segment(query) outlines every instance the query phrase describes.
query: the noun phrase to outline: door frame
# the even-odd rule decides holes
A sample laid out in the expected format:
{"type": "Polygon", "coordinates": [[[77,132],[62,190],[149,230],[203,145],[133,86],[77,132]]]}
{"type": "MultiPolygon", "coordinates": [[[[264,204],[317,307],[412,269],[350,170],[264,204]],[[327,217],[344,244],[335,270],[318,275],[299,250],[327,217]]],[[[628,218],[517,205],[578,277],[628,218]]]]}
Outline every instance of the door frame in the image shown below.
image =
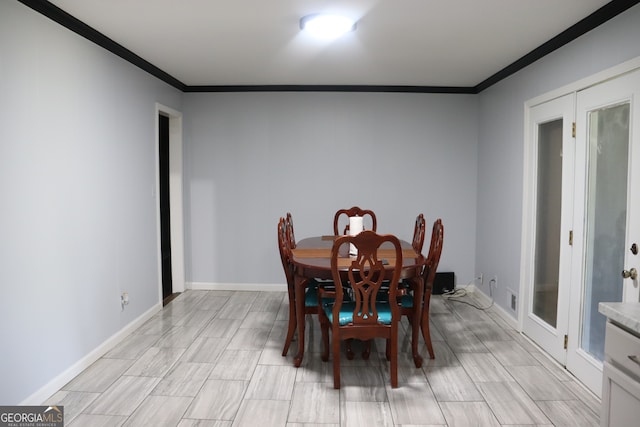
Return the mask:
{"type": "Polygon", "coordinates": [[[155,150],[155,184],[154,195],[156,199],[157,249],[158,271],[158,293],[159,301],[162,302],[162,274],[160,204],[159,153],[159,114],[169,117],[169,156],[170,218],[171,263],[172,267],[172,287],[174,293],[184,292],[185,288],[184,228],[183,193],[183,150],[182,113],[163,104],[155,103],[155,150]]]}

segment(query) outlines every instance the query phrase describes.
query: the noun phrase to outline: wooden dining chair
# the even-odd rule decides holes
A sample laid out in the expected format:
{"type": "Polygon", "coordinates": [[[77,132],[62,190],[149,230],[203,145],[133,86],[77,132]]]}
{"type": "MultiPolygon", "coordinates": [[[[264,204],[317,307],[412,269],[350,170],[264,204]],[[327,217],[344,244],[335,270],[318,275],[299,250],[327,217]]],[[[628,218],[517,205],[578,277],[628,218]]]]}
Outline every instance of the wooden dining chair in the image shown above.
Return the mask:
{"type": "MultiPolygon", "coordinates": [[[[416,218],[414,225],[414,229],[412,241],[412,246],[416,253],[421,254],[423,248],[425,236],[426,223],[424,217],[424,216],[421,212],[416,218]]],[[[401,281],[401,292],[400,296],[403,295],[406,290],[410,288],[410,283],[406,280],[401,281]]]]}
{"type": "Polygon", "coordinates": [[[287,230],[287,237],[290,249],[295,249],[296,247],[296,242],[293,223],[292,216],[291,212],[287,212],[285,218],[287,230]]]}
{"type": "MultiPolygon", "coordinates": [[[[343,236],[349,233],[349,218],[353,216],[368,217],[368,222],[371,226],[369,229],[373,231],[377,231],[377,219],[375,213],[371,210],[361,208],[357,206],[354,206],[348,209],[341,209],[336,212],[334,216],[334,222],[333,226],[334,230],[334,235],[340,235],[340,225],[343,221],[343,217],[346,221],[346,224],[343,230],[343,236]]],[[[352,340],[347,340],[346,349],[347,358],[351,361],[354,357],[354,353],[352,350],[352,340]]],[[[370,346],[370,343],[367,343],[365,348],[363,351],[363,358],[368,358],[370,346]]]]}
{"type": "Polygon", "coordinates": [[[414,310],[422,310],[421,318],[421,325],[412,325],[412,328],[420,327],[425,343],[431,359],[435,357],[430,335],[429,322],[429,310],[433,284],[440,259],[443,246],[444,228],[441,219],[437,219],[433,224],[432,233],[429,251],[421,273],[424,289],[423,299],[419,306],[415,307],[413,295],[411,293],[403,295],[399,298],[401,315],[406,315],[411,322],[413,318],[414,310]]]}
{"type": "Polygon", "coordinates": [[[336,212],[334,216],[334,224],[333,222],[334,235],[348,234],[349,226],[349,217],[355,216],[368,217],[370,222],[371,226],[370,230],[375,231],[377,230],[377,221],[375,213],[371,210],[366,209],[362,209],[357,206],[347,209],[341,209],[336,212]],[[343,216],[347,222],[342,234],[340,232],[340,228],[339,226],[342,221],[343,216]]]}
{"type": "MultiPolygon", "coordinates": [[[[333,361],[334,388],[340,388],[340,344],[342,340],[355,339],[367,341],[377,338],[386,338],[386,356],[390,363],[391,386],[395,389],[398,385],[398,325],[400,314],[396,297],[397,286],[387,288],[388,295],[385,299],[376,298],[384,281],[390,277],[392,283],[399,283],[402,267],[402,250],[398,238],[392,235],[380,235],[370,230],[366,230],[354,236],[347,235],[337,238],[333,245],[331,255],[331,269],[336,291],[328,296],[335,298],[333,302],[321,302],[321,309],[319,315],[322,334],[323,347],[322,360],[326,362],[329,358],[329,330],[331,330],[331,350],[333,361]],[[378,250],[384,242],[390,242],[394,249],[394,256],[384,260],[378,256],[378,250]],[[358,249],[356,257],[346,257],[351,242],[358,249]],[[348,287],[351,300],[345,301],[344,296],[348,287]]],[[[325,290],[319,289],[321,299],[325,294],[325,290]]]]}
{"type": "MultiPolygon", "coordinates": [[[[425,236],[426,226],[424,216],[421,212],[416,218],[414,226],[414,229],[412,241],[412,248],[417,252],[415,253],[421,254],[423,248],[425,236]]],[[[409,279],[404,279],[401,283],[401,292],[400,296],[404,295],[411,286],[409,279]]]]}
{"type": "MultiPolygon", "coordinates": [[[[281,217],[278,223],[278,243],[279,251],[287,283],[289,307],[289,314],[287,334],[285,340],[282,356],[286,356],[295,333],[297,324],[296,317],[294,271],[292,261],[291,263],[292,253],[291,240],[295,241],[293,234],[292,222],[283,217],[281,217]]],[[[305,297],[305,314],[318,314],[319,310],[318,301],[318,283],[312,279],[307,279],[305,297]]]]}
{"type": "Polygon", "coordinates": [[[424,216],[421,212],[416,218],[412,242],[412,246],[414,250],[418,253],[422,253],[424,243],[426,227],[426,223],[424,217],[424,216]]]}

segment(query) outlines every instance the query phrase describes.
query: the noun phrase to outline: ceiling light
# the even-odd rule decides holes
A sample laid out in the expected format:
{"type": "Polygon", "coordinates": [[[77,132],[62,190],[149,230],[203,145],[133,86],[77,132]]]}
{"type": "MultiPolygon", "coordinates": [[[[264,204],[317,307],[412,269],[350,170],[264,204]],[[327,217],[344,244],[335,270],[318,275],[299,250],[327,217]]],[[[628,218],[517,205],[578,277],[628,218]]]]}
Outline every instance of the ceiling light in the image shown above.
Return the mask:
{"type": "Polygon", "coordinates": [[[335,39],[350,31],[354,31],[356,27],[356,23],[351,19],[347,17],[338,15],[318,14],[310,14],[300,19],[300,28],[318,38],[327,39],[335,39]]]}

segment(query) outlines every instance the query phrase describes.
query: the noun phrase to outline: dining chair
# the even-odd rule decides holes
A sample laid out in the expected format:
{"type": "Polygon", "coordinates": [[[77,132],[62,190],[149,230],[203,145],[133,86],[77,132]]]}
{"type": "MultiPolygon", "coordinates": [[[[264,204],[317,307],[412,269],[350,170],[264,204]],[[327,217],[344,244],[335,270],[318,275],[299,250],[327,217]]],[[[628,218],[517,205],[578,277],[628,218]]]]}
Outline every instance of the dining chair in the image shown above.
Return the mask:
{"type": "MultiPolygon", "coordinates": [[[[348,209],[341,209],[336,212],[334,216],[334,222],[333,226],[334,230],[334,235],[340,235],[340,226],[343,216],[346,220],[346,224],[343,230],[343,234],[345,235],[349,233],[349,218],[353,216],[368,217],[372,232],[377,230],[377,219],[375,213],[371,210],[361,208],[357,206],[354,206],[348,209]]],[[[347,358],[351,361],[354,357],[354,353],[352,350],[352,343],[349,339],[346,344],[346,350],[347,358]]],[[[368,358],[370,346],[370,342],[367,342],[362,354],[364,359],[368,358]]]]}
{"type": "Polygon", "coordinates": [[[375,213],[371,210],[366,209],[362,209],[357,206],[347,209],[341,209],[336,212],[334,216],[334,224],[333,222],[334,235],[348,234],[349,226],[349,217],[355,216],[368,217],[370,221],[371,225],[370,230],[375,231],[377,230],[377,221],[375,213]],[[344,229],[343,233],[340,233],[339,223],[341,222],[343,216],[347,219],[347,223],[344,229]]]}
{"type": "MultiPolygon", "coordinates": [[[[424,216],[421,212],[416,218],[414,226],[414,229],[412,241],[412,247],[417,253],[421,254],[423,248],[425,236],[426,223],[424,217],[424,216]]],[[[404,295],[409,288],[410,290],[411,284],[408,279],[403,279],[401,282],[401,292],[400,296],[404,295]]]]}
{"type": "MultiPolygon", "coordinates": [[[[443,246],[444,228],[441,219],[437,219],[433,224],[432,233],[429,251],[422,270],[421,276],[424,288],[424,292],[422,301],[418,307],[415,307],[413,295],[409,293],[399,297],[401,315],[406,315],[411,323],[415,309],[422,311],[420,318],[421,320],[420,328],[428,351],[431,359],[435,358],[434,352],[431,340],[429,325],[429,310],[433,284],[440,259],[443,246]]],[[[419,326],[411,324],[412,328],[419,326]]]]}
{"type": "Polygon", "coordinates": [[[287,212],[285,218],[287,230],[287,237],[290,248],[291,249],[295,249],[296,247],[296,242],[293,223],[292,216],[291,212],[287,212]]]}
{"type": "MultiPolygon", "coordinates": [[[[278,243],[279,251],[287,283],[289,306],[289,314],[287,334],[285,340],[282,356],[286,356],[295,333],[296,329],[296,316],[295,293],[294,271],[292,261],[291,263],[292,253],[291,240],[295,241],[293,234],[292,222],[281,216],[278,223],[278,243]]],[[[307,279],[305,298],[305,314],[318,314],[319,310],[318,299],[318,283],[312,279],[307,279]]]]}
{"type": "MultiPolygon", "coordinates": [[[[411,322],[415,313],[412,303],[409,308],[402,305],[404,297],[413,298],[411,291],[416,282],[409,279],[402,279],[400,283],[397,297],[400,304],[400,308],[401,316],[406,315],[411,322]]],[[[424,244],[426,224],[423,213],[417,215],[414,225],[414,229],[412,241],[412,247],[416,253],[421,254],[424,244]]],[[[414,361],[417,368],[422,366],[422,357],[415,357],[414,361]]],[[[389,287],[389,282],[386,280],[382,287],[389,287]]],[[[368,344],[367,344],[363,353],[363,358],[368,350],[368,344]]],[[[385,298],[387,295],[382,294],[378,297],[385,298]]],[[[405,305],[410,303],[404,301],[405,305]]]]}
{"type": "MultiPolygon", "coordinates": [[[[416,218],[414,226],[414,229],[412,241],[412,247],[417,253],[421,254],[423,248],[425,236],[426,223],[424,217],[424,216],[421,212],[416,218]]],[[[406,278],[401,281],[401,292],[400,296],[404,295],[409,288],[410,290],[411,284],[406,278]]]]}
{"type": "MultiPolygon", "coordinates": [[[[342,340],[356,339],[367,341],[377,338],[386,338],[386,356],[390,363],[391,386],[395,389],[398,385],[398,325],[400,314],[396,297],[397,287],[393,285],[387,289],[388,297],[380,300],[377,295],[381,288],[384,280],[390,277],[391,283],[399,283],[402,267],[402,250],[398,238],[392,235],[382,235],[370,230],[366,230],[354,236],[347,235],[339,237],[333,243],[331,254],[331,268],[336,292],[327,295],[335,299],[331,302],[320,300],[321,308],[319,315],[322,334],[323,350],[321,357],[323,361],[329,360],[329,330],[331,330],[331,350],[333,362],[334,388],[340,388],[340,344],[342,340]],[[378,257],[378,249],[385,242],[390,242],[396,255],[385,260],[378,257]],[[350,257],[346,256],[351,242],[358,250],[356,256],[350,257]],[[344,296],[348,287],[351,299],[345,301],[344,296]]],[[[326,291],[320,288],[319,293],[320,299],[325,295],[326,291]]]]}
{"type": "Polygon", "coordinates": [[[425,235],[426,224],[424,216],[421,212],[416,218],[412,242],[412,246],[414,250],[418,253],[422,253],[424,243],[425,235]]]}
{"type": "MultiPolygon", "coordinates": [[[[425,221],[424,216],[421,212],[416,218],[414,226],[414,229],[412,241],[412,246],[415,251],[421,255],[424,243],[425,235],[426,222],[425,221]]],[[[399,296],[403,295],[410,287],[410,283],[406,279],[401,281],[401,292],[399,296]]],[[[388,286],[388,281],[387,281],[384,286],[388,286]]]]}

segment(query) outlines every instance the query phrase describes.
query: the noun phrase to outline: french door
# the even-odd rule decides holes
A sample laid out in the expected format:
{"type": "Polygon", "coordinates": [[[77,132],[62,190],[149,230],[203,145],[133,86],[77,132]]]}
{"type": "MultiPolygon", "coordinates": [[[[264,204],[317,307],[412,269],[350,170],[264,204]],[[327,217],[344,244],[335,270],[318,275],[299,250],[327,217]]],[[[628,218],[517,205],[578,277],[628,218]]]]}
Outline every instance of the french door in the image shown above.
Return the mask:
{"type": "Polygon", "coordinates": [[[572,260],[572,295],[569,306],[569,321],[567,359],[567,368],[596,394],[601,395],[605,326],[606,318],[598,312],[598,302],[638,301],[638,279],[623,279],[621,272],[640,268],[640,259],[631,246],[640,244],[640,175],[633,166],[640,166],[640,109],[637,101],[640,96],[640,71],[636,71],[578,92],[576,100],[576,166],[575,192],[574,223],[574,248],[572,260]]]}
{"type": "Polygon", "coordinates": [[[524,220],[528,231],[529,251],[522,265],[529,286],[524,295],[527,312],[523,321],[523,331],[563,366],[567,362],[564,340],[568,327],[568,319],[565,309],[568,305],[571,276],[570,262],[572,250],[570,246],[573,198],[575,146],[572,135],[575,110],[575,96],[570,94],[531,108],[529,115],[529,127],[530,141],[528,153],[529,162],[533,165],[530,175],[528,193],[531,197],[530,206],[525,208],[525,214],[529,215],[529,220],[524,220]]]}
{"type": "Polygon", "coordinates": [[[533,176],[532,204],[535,209],[531,219],[529,238],[531,249],[527,254],[531,265],[525,273],[526,312],[523,321],[523,331],[570,371],[597,395],[601,394],[604,345],[605,318],[598,311],[598,302],[638,301],[638,278],[632,278],[634,269],[640,270],[640,256],[636,255],[640,244],[640,174],[632,167],[640,164],[640,109],[637,103],[640,96],[640,71],[635,71],[533,108],[530,113],[532,152],[536,160],[533,176]],[[546,108],[554,112],[547,121],[543,118],[546,108]],[[554,157],[559,145],[563,147],[560,160],[554,157]],[[572,134],[575,121],[575,139],[572,134]]]}

